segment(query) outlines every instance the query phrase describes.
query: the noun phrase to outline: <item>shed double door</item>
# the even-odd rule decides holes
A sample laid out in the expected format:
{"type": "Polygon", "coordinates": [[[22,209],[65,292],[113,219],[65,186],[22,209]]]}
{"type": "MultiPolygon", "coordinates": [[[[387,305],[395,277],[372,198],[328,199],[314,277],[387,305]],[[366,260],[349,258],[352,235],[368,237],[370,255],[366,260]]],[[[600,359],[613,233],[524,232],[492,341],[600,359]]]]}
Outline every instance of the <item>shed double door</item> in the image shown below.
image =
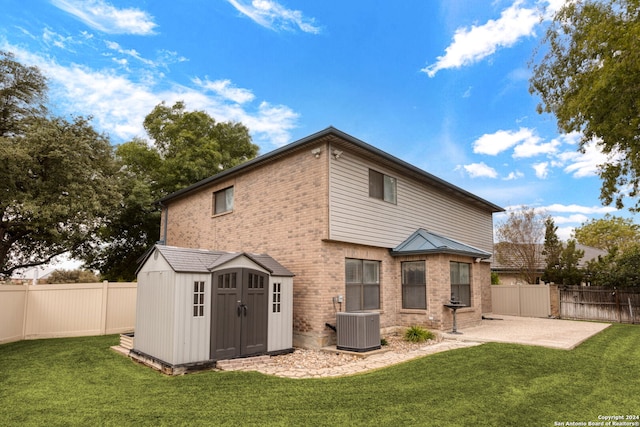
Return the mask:
{"type": "Polygon", "coordinates": [[[268,275],[259,271],[245,268],[236,268],[217,271],[213,273],[213,281],[211,327],[211,359],[216,360],[221,360],[267,352],[267,344],[268,275]]]}

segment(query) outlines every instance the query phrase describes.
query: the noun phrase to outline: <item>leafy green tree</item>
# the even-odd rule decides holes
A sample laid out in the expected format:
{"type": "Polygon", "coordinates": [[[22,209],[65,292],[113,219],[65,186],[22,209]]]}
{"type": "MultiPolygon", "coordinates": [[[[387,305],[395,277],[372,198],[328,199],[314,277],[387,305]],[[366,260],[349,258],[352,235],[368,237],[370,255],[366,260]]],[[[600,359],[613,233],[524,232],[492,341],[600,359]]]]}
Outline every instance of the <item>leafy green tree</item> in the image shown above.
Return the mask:
{"type": "Polygon", "coordinates": [[[584,245],[598,248],[607,251],[612,251],[617,248],[624,252],[628,248],[636,245],[640,240],[640,226],[634,223],[631,219],[618,217],[607,214],[603,219],[595,219],[585,222],[574,230],[574,236],[579,243],[584,245]]]}
{"type": "Polygon", "coordinates": [[[576,248],[576,242],[573,238],[564,244],[560,241],[557,235],[557,227],[552,217],[545,217],[545,237],[543,253],[545,260],[545,270],[543,276],[544,282],[553,282],[558,284],[575,285],[580,285],[583,279],[584,274],[579,265],[581,259],[585,252],[576,248]]]}
{"type": "Polygon", "coordinates": [[[259,148],[252,143],[248,130],[243,124],[231,122],[218,123],[204,111],[186,111],[184,103],[178,102],[170,108],[163,103],[156,106],[144,120],[144,126],[153,143],[138,139],[120,145],[116,150],[116,155],[122,166],[119,184],[123,199],[120,207],[101,231],[102,244],[98,250],[88,253],[85,259],[90,268],[99,270],[106,280],[134,280],[138,258],[152,245],[158,241],[160,228],[160,209],[156,202],[166,195],[255,157],[259,148]]]}
{"type": "Polygon", "coordinates": [[[59,269],[52,272],[45,280],[47,284],[56,284],[79,283],[93,283],[100,282],[100,277],[91,271],[79,269],[71,270],[59,269]]]}
{"type": "Polygon", "coordinates": [[[560,254],[560,283],[567,285],[580,285],[582,282],[584,277],[584,273],[579,265],[579,263],[585,252],[576,248],[576,242],[574,239],[570,239],[564,246],[560,254]]]}
{"type": "Polygon", "coordinates": [[[588,263],[587,268],[591,283],[595,285],[609,287],[640,287],[640,243],[628,247],[625,252],[620,252],[616,247],[606,255],[588,263]]]}
{"type": "Polygon", "coordinates": [[[561,255],[563,250],[563,246],[557,235],[557,227],[552,217],[547,217],[545,220],[545,236],[543,254],[545,258],[545,270],[542,279],[547,282],[561,283],[561,255]]]}
{"type": "Polygon", "coordinates": [[[0,275],[9,275],[16,269],[40,265],[48,262],[54,257],[69,251],[74,255],[87,249],[96,238],[96,232],[103,226],[105,217],[117,208],[120,198],[116,183],[117,166],[110,143],[107,138],[95,132],[86,119],[79,117],[70,122],[61,118],[34,117],[26,119],[19,124],[22,134],[0,137],[0,192],[0,275]]]}
{"type": "Polygon", "coordinates": [[[46,112],[45,102],[47,90],[46,80],[37,67],[29,67],[17,62],[11,53],[0,51],[0,136],[8,136],[21,134],[27,118],[44,116],[46,112]]]}
{"type": "MultiPolygon", "coordinates": [[[[604,204],[613,204],[622,209],[625,194],[637,199],[640,189],[640,102],[638,96],[638,88],[640,84],[640,58],[638,47],[640,36],[640,0],[579,0],[566,3],[556,14],[542,42],[546,52],[538,64],[534,66],[529,90],[540,95],[542,102],[538,107],[539,112],[547,112],[555,115],[560,130],[567,133],[578,131],[583,135],[579,150],[584,150],[585,144],[593,140],[604,153],[614,155],[616,159],[600,166],[599,172],[602,182],[600,197],[604,204]]],[[[632,209],[640,210],[640,199],[632,209]]]]}
{"type": "Polygon", "coordinates": [[[176,102],[171,108],[162,103],[156,106],[144,120],[144,128],[153,142],[153,146],[162,159],[160,186],[165,195],[249,160],[258,154],[258,146],[252,143],[248,128],[240,123],[234,122],[218,123],[204,111],[186,111],[184,102],[176,102]]]}

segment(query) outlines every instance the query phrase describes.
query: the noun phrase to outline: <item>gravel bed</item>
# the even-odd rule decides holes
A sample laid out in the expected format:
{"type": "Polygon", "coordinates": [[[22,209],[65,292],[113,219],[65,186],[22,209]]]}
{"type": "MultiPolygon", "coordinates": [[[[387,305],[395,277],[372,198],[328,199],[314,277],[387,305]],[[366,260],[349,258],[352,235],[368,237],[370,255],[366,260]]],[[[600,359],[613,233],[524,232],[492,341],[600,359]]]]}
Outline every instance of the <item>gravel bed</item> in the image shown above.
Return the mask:
{"type": "MultiPolygon", "coordinates": [[[[344,365],[361,360],[363,356],[342,353],[308,349],[296,348],[293,353],[271,357],[272,363],[284,367],[303,369],[311,368],[315,369],[330,368],[344,365]]],[[[399,353],[407,353],[441,341],[440,337],[435,340],[429,340],[425,342],[418,343],[414,343],[406,341],[401,336],[395,335],[384,337],[388,344],[382,347],[383,350],[399,353]]]]}

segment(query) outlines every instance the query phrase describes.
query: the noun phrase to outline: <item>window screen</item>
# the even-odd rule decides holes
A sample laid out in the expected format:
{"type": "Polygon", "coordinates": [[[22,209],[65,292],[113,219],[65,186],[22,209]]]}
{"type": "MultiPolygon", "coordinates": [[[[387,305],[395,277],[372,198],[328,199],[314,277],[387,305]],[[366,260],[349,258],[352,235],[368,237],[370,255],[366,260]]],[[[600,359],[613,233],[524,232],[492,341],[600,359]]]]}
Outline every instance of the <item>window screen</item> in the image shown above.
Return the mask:
{"type": "Polygon", "coordinates": [[[452,298],[454,298],[468,306],[470,306],[470,263],[450,262],[450,269],[451,291],[452,298]]]}
{"type": "Polygon", "coordinates": [[[223,190],[218,191],[214,193],[214,214],[218,214],[231,211],[233,210],[234,202],[234,187],[230,187],[223,190]]]}
{"type": "Polygon", "coordinates": [[[380,262],[376,261],[356,259],[346,259],[345,264],[346,290],[346,311],[354,311],[379,309],[380,305],[379,290],[379,276],[380,262]]]}
{"type": "Polygon", "coordinates": [[[402,262],[402,307],[406,309],[427,309],[426,298],[426,276],[425,261],[414,261],[410,262],[402,262]]]}

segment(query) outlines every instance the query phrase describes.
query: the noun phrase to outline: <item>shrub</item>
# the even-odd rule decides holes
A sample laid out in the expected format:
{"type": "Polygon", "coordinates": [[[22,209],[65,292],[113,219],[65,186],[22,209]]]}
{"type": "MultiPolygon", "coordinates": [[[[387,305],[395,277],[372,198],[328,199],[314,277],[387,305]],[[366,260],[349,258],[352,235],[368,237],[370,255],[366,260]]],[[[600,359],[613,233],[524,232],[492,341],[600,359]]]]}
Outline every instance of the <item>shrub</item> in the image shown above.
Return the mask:
{"type": "Polygon", "coordinates": [[[407,329],[404,335],[405,340],[412,342],[422,342],[430,339],[434,339],[434,335],[432,332],[425,329],[419,326],[412,326],[407,329]]]}
{"type": "Polygon", "coordinates": [[[388,344],[387,340],[385,338],[381,338],[380,342],[381,346],[387,346],[388,344]]]}

